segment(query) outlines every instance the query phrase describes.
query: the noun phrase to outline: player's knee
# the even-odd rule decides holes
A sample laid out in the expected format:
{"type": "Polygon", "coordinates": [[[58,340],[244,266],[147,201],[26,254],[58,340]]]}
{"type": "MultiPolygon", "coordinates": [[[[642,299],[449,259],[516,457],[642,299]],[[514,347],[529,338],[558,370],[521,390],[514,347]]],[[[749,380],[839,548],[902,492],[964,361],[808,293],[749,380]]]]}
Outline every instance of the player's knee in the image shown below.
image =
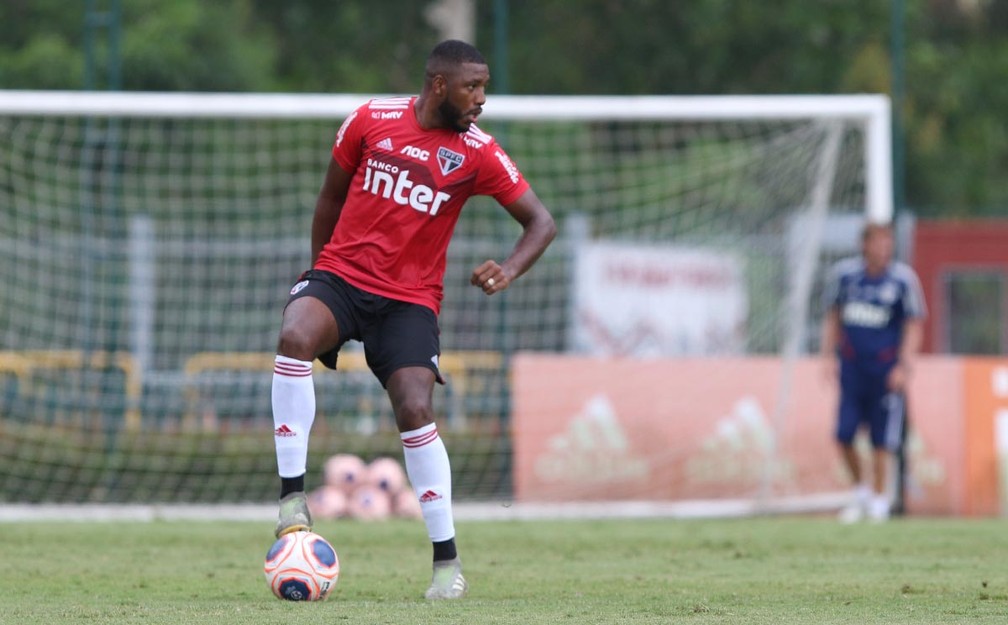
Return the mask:
{"type": "Polygon", "coordinates": [[[420,428],[426,426],[434,421],[433,409],[430,402],[421,397],[409,397],[403,399],[397,404],[395,414],[400,431],[408,431],[420,428]]]}
{"type": "Polygon", "coordinates": [[[835,434],[835,441],[842,447],[852,447],[856,433],[856,428],[839,428],[835,434]]]}
{"type": "Polygon", "coordinates": [[[310,333],[299,327],[286,325],[281,330],[278,340],[277,349],[277,353],[280,355],[305,361],[309,361],[313,359],[315,355],[315,340],[310,333]]]}

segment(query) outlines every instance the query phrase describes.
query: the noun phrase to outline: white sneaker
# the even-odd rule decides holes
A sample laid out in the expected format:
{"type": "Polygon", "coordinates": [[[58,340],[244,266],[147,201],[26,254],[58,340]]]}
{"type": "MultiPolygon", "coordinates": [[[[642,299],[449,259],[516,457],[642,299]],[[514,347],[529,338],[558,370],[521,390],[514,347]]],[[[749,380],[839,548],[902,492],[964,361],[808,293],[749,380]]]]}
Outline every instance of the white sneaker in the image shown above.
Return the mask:
{"type": "Polygon", "coordinates": [[[873,522],[884,522],[888,520],[890,516],[890,502],[888,497],[884,495],[877,495],[871,499],[868,509],[868,517],[873,522]]]}
{"type": "Polygon", "coordinates": [[[866,516],[873,493],[870,487],[865,484],[857,484],[851,492],[848,505],[839,512],[838,519],[843,523],[856,523],[862,521],[866,516]]]}
{"type": "Polygon", "coordinates": [[[853,502],[842,509],[838,515],[838,520],[842,523],[847,524],[851,524],[859,522],[863,520],[865,516],[865,510],[863,505],[859,502],[853,502]]]}
{"type": "Polygon", "coordinates": [[[434,600],[449,599],[457,599],[463,597],[467,593],[468,585],[462,574],[461,560],[457,557],[453,560],[434,562],[431,586],[425,593],[425,598],[434,600]]]}
{"type": "Polygon", "coordinates": [[[859,484],[854,487],[850,493],[848,503],[838,514],[838,520],[842,523],[848,524],[860,522],[865,518],[869,501],[872,493],[869,487],[863,484],[859,484]]]}

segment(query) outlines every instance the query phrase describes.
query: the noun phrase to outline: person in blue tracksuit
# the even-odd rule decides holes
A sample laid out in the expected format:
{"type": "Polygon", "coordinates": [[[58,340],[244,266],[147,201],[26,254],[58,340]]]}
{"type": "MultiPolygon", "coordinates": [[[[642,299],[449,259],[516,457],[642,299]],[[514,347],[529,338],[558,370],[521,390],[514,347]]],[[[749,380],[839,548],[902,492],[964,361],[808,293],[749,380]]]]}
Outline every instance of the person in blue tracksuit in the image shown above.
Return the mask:
{"type": "Polygon", "coordinates": [[[826,308],[822,330],[821,350],[830,378],[839,380],[839,404],[836,435],[842,457],[854,485],[851,503],[841,513],[841,521],[855,521],[865,517],[877,521],[888,519],[890,512],[890,497],[886,494],[888,453],[899,444],[902,434],[905,393],[920,346],[926,309],[918,277],[911,267],[893,259],[894,241],[892,226],[870,222],[862,230],[862,255],[838,261],[831,269],[826,282],[824,296],[826,308]],[[872,447],[870,481],[862,469],[862,462],[854,446],[855,435],[862,426],[868,430],[872,447]]]}

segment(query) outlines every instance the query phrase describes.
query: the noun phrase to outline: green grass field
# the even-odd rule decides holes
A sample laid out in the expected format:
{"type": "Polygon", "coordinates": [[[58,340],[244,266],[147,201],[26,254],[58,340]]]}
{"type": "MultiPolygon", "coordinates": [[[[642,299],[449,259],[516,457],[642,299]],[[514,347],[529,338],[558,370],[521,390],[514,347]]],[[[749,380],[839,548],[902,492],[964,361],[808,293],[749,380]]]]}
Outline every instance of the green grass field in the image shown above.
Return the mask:
{"type": "Polygon", "coordinates": [[[470,522],[458,524],[460,547],[471,588],[470,597],[455,603],[429,603],[420,598],[429,580],[429,549],[422,523],[402,521],[379,523],[329,522],[315,528],[335,544],[343,564],[340,581],[327,603],[297,604],[275,600],[265,585],[261,561],[272,540],[270,523],[10,523],[0,525],[0,623],[15,625],[76,623],[333,625],[341,623],[436,624],[631,623],[858,623],[1008,623],[1008,527],[1004,521],[900,520],[884,525],[843,526],[827,518],[764,518],[726,521],[604,521],[470,522]]]}

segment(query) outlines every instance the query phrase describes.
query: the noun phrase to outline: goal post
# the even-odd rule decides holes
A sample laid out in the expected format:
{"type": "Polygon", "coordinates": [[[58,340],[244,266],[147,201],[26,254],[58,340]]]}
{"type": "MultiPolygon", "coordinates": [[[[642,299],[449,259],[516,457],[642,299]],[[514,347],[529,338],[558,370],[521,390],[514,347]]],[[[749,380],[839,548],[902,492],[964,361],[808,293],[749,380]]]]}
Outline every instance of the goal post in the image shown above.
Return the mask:
{"type": "MultiPolygon", "coordinates": [[[[276,496],[275,460],[270,439],[270,358],[289,286],[308,264],[311,214],[336,130],[344,117],[371,95],[142,93],[0,91],[0,338],[0,502],[267,502],[276,496]]],[[[517,224],[488,198],[474,198],[463,211],[450,249],[440,333],[448,384],[435,398],[460,500],[510,500],[519,474],[511,357],[521,352],[600,357],[776,357],[793,364],[808,349],[823,258],[818,239],[826,216],[843,211],[881,222],[892,219],[889,99],[883,96],[490,96],[479,124],[503,145],[559,222],[560,236],[535,267],[503,295],[487,299],[466,284],[470,269],[486,258],[504,258],[520,233],[517,224]],[[640,279],[643,288],[617,301],[599,294],[600,268],[619,258],[621,287],[640,279]],[[668,276],[634,274],[633,255],[691,278],[682,290],[647,291],[668,276]],[[661,306],[682,307],[681,319],[639,313],[661,306]]],[[[351,343],[341,372],[315,375],[318,403],[308,470],[317,482],[325,455],[348,452],[368,458],[401,455],[387,399],[351,343]]],[[[777,397],[764,407],[771,430],[785,427],[793,384],[786,366],[772,385],[777,397]]],[[[758,497],[774,487],[764,478],[745,495],[758,497]]],[[[558,378],[549,393],[574,393],[558,378]]],[[[688,453],[671,442],[672,457],[688,453]]]]}

